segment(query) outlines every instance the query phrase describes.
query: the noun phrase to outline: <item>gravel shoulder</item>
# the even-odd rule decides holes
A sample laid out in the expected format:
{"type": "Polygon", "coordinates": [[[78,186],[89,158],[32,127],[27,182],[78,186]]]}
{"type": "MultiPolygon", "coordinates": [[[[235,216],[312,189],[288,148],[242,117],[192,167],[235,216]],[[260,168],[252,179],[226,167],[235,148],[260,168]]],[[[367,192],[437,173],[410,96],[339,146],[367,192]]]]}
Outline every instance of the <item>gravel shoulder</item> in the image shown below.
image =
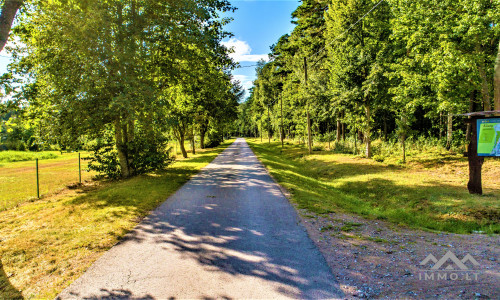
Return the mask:
{"type": "MultiPolygon", "coordinates": [[[[451,299],[500,299],[500,266],[498,261],[500,252],[500,240],[498,235],[491,236],[478,234],[465,235],[429,232],[407,228],[378,220],[367,220],[360,217],[341,213],[326,214],[319,216],[300,209],[299,214],[311,238],[323,254],[347,298],[389,298],[426,299],[430,298],[451,299]],[[438,260],[445,255],[449,250],[462,260],[468,253],[479,263],[478,267],[466,262],[469,271],[442,271],[435,274],[434,280],[430,279],[432,262],[425,265],[419,265],[430,253],[438,260]],[[447,278],[438,279],[438,274],[446,274],[447,278]]],[[[442,269],[448,265],[458,269],[450,261],[442,269]]]]}

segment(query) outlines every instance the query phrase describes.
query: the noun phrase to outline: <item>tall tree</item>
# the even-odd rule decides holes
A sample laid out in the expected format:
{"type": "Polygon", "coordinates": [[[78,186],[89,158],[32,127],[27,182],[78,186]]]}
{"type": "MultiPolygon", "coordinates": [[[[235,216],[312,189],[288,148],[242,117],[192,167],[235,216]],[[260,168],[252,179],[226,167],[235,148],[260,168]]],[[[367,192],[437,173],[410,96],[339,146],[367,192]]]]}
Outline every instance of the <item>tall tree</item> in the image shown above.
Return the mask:
{"type": "Polygon", "coordinates": [[[2,51],[6,44],[8,40],[13,22],[18,11],[24,3],[24,0],[4,0],[1,8],[0,19],[0,51],[2,51]]]}

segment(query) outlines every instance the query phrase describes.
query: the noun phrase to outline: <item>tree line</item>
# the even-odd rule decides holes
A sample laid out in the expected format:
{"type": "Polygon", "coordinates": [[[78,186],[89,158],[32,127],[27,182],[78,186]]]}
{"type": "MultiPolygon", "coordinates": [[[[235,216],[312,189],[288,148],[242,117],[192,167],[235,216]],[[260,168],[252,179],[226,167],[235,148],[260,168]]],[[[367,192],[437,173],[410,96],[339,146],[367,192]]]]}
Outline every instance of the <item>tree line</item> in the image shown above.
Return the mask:
{"type": "Polygon", "coordinates": [[[195,153],[195,136],[199,136],[201,148],[216,146],[222,141],[225,128],[237,117],[238,102],[242,95],[242,89],[238,82],[234,83],[230,72],[236,65],[229,57],[229,51],[220,42],[231,35],[222,28],[231,19],[223,18],[219,14],[236,9],[226,0],[54,0],[50,1],[17,1],[23,3],[11,33],[17,43],[9,48],[15,60],[9,67],[10,72],[2,76],[3,96],[2,113],[4,138],[19,141],[26,133],[31,140],[29,147],[39,150],[48,144],[58,144],[61,148],[76,149],[85,145],[94,152],[91,167],[111,177],[127,177],[164,167],[171,161],[167,147],[169,139],[174,138],[179,142],[182,155],[187,158],[185,142],[189,141],[195,153]]]}
{"type": "Polygon", "coordinates": [[[372,139],[378,137],[386,140],[392,136],[403,142],[410,136],[440,137],[450,147],[454,135],[453,128],[463,129],[464,137],[470,135],[470,128],[452,116],[466,112],[500,110],[500,25],[500,2],[496,0],[318,0],[303,0],[292,16],[292,23],[297,24],[292,32],[283,36],[271,47],[270,62],[261,62],[256,70],[257,76],[249,98],[239,106],[239,119],[235,125],[235,133],[252,136],[267,135],[303,139],[311,152],[312,138],[342,141],[349,136],[364,143],[366,157],[372,157],[372,139]]]}

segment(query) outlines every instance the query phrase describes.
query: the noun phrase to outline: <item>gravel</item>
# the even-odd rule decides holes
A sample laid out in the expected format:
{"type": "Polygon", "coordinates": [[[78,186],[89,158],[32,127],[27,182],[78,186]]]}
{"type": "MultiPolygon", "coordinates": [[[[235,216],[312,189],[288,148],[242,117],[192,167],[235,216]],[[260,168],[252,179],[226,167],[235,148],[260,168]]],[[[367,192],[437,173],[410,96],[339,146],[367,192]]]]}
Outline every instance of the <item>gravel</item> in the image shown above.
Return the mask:
{"type": "Polygon", "coordinates": [[[298,210],[302,220],[311,238],[322,253],[348,299],[370,298],[441,299],[500,299],[500,266],[498,262],[500,251],[500,239],[498,235],[471,234],[467,235],[429,232],[407,228],[378,220],[367,220],[357,216],[339,213],[318,216],[303,210],[298,210]],[[450,266],[457,270],[433,272],[429,270],[435,264],[431,261],[424,265],[419,265],[430,253],[439,261],[449,250],[462,260],[468,253],[480,264],[476,266],[469,262],[465,263],[468,271],[458,271],[458,267],[450,261],[444,264],[440,270],[450,266]],[[434,274],[434,280],[425,277],[434,274]],[[448,277],[438,279],[438,275],[448,277]]]}

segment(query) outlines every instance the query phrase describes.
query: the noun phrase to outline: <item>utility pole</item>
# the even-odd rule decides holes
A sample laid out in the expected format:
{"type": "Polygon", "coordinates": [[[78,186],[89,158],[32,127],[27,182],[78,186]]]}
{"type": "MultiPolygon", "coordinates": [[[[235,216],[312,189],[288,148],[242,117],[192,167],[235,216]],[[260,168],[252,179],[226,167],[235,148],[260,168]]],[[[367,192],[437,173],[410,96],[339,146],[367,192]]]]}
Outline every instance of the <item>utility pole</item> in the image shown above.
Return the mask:
{"type": "MultiPolygon", "coordinates": [[[[307,98],[306,99],[306,105],[307,119],[307,123],[308,143],[308,151],[310,155],[312,153],[312,149],[311,130],[311,126],[309,108],[309,102],[307,98]]],[[[305,80],[306,92],[307,90],[307,83],[308,79],[307,66],[307,59],[308,58],[304,57],[304,70],[305,80]]]]}

